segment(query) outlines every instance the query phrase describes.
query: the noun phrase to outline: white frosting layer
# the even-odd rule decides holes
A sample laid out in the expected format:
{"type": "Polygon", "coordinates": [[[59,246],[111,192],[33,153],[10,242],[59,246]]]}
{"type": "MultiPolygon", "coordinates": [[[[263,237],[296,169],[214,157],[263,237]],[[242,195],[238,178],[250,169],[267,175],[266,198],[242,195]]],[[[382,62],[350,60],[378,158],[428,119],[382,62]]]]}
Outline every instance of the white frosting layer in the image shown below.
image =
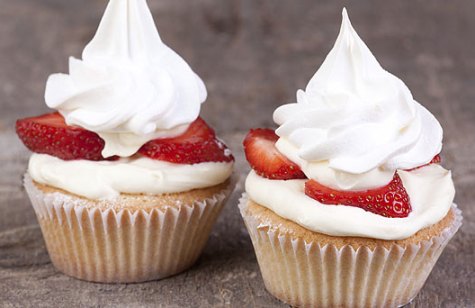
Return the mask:
{"type": "Polygon", "coordinates": [[[124,157],[132,155],[144,144],[150,140],[160,137],[172,137],[180,134],[198,117],[201,103],[205,101],[207,94],[204,83],[181,57],[162,42],[149,9],[145,0],[111,0],[108,6],[95,36],[83,51],[82,60],[70,58],[69,65],[69,74],[55,74],[49,77],[46,88],[45,98],[48,106],[58,110],[70,125],[77,125],[99,134],[105,140],[104,157],[118,155],[124,157]]]}
{"type": "Polygon", "coordinates": [[[356,207],[340,205],[325,205],[305,195],[304,190],[305,180],[271,180],[258,176],[253,170],[247,177],[245,187],[250,199],[271,210],[281,217],[288,219],[312,231],[334,236],[353,236],[366,237],[387,240],[394,240],[408,238],[418,231],[439,221],[447,214],[453,202],[455,191],[451,177],[451,173],[437,164],[433,164],[410,172],[398,171],[402,181],[410,197],[412,211],[407,218],[387,218],[356,207]]]}
{"type": "MultiPolygon", "coordinates": [[[[413,99],[411,92],[401,80],[382,68],[371,52],[352,27],[347,14],[344,9],[342,24],[338,38],[334,46],[319,69],[309,82],[305,91],[299,90],[297,94],[297,103],[281,106],[274,112],[274,121],[280,125],[276,133],[295,146],[299,158],[308,162],[325,162],[330,168],[351,174],[365,174],[377,168],[393,171],[397,169],[409,169],[428,163],[442,148],[442,128],[433,115],[413,99]]],[[[390,177],[385,174],[380,174],[376,178],[387,181],[390,177]]],[[[382,182],[373,183],[374,187],[387,183],[382,182]]]]}
{"type": "Polygon", "coordinates": [[[155,194],[184,192],[194,189],[209,187],[222,183],[231,176],[233,168],[233,162],[208,162],[190,165],[184,164],[175,164],[143,157],[122,158],[116,161],[94,161],[80,160],[66,161],[44,154],[32,154],[29,163],[28,172],[34,181],[62,189],[69,192],[91,199],[109,199],[117,197],[121,193],[140,194],[138,193],[155,194]]]}

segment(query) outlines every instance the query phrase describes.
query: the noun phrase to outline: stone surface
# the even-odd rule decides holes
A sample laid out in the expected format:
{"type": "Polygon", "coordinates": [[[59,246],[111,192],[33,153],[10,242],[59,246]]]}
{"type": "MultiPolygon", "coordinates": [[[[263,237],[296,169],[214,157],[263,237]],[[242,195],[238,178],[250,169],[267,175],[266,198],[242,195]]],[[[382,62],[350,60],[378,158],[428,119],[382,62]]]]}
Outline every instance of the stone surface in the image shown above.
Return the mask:
{"type": "MultiPolygon", "coordinates": [[[[452,170],[457,190],[456,201],[465,214],[464,225],[446,249],[421,292],[410,307],[475,307],[475,189],[475,42],[473,38],[475,34],[475,2],[469,0],[439,1],[357,1],[350,3],[343,1],[227,0],[197,0],[191,1],[149,0],[164,41],[183,55],[208,84],[209,98],[203,109],[204,116],[232,147],[237,157],[237,172],[242,176],[248,171],[240,146],[245,131],[251,127],[272,125],[272,112],[278,105],[295,100],[295,91],[304,86],[333,44],[339,28],[341,7],[346,5],[357,30],[386,68],[402,78],[413,91],[414,96],[437,116],[445,130],[444,165],[452,170]]],[[[216,225],[203,256],[189,272],[161,281],[127,285],[109,285],[88,283],[69,278],[55,271],[50,262],[32,209],[21,185],[21,178],[27,164],[28,152],[15,137],[13,127],[16,118],[46,111],[43,99],[44,83],[49,73],[66,71],[68,55],[80,56],[80,52],[95,30],[106,2],[97,0],[0,0],[0,167],[0,307],[96,306],[101,307],[123,306],[210,307],[274,307],[285,306],[270,296],[265,290],[250,242],[236,207],[242,187],[238,188],[216,225]]]]}

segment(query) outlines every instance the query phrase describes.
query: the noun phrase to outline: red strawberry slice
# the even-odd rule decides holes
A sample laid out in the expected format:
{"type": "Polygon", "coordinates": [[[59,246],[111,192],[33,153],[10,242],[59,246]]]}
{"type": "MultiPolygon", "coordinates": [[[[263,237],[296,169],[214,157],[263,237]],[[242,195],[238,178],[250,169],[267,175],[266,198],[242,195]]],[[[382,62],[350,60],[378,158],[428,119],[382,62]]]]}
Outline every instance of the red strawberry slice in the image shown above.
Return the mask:
{"type": "Polygon", "coordinates": [[[139,153],[150,158],[174,163],[185,164],[192,164],[204,162],[229,162],[235,159],[223,142],[216,138],[215,133],[207,124],[203,119],[199,118],[190,125],[185,133],[179,136],[171,138],[155,139],[145,144],[139,151],[139,153]]]}
{"type": "Polygon", "coordinates": [[[306,195],[324,204],[337,205],[345,205],[358,207],[370,212],[387,217],[395,217],[400,218],[408,216],[412,209],[410,203],[409,197],[397,172],[390,183],[383,187],[375,189],[363,191],[339,191],[322,185],[313,179],[306,182],[305,187],[305,191],[306,195]]]}
{"type": "Polygon", "coordinates": [[[288,159],[282,154],[278,150],[275,146],[278,137],[272,129],[252,129],[246,137],[243,143],[246,157],[252,168],[255,172],[261,176],[271,179],[287,180],[292,179],[306,179],[305,175],[301,170],[299,166],[288,159]]]}
{"type": "Polygon", "coordinates": [[[104,147],[104,142],[96,133],[88,131],[78,126],[68,126],[65,122],[63,116],[56,112],[36,117],[21,119],[16,121],[16,130],[17,134],[27,148],[36,153],[47,154],[57,157],[64,160],[71,160],[82,159],[95,161],[104,159],[101,152],[104,147]]]}
{"type": "Polygon", "coordinates": [[[441,158],[439,154],[438,154],[428,163],[431,164],[437,164],[441,163],[441,158]]]}

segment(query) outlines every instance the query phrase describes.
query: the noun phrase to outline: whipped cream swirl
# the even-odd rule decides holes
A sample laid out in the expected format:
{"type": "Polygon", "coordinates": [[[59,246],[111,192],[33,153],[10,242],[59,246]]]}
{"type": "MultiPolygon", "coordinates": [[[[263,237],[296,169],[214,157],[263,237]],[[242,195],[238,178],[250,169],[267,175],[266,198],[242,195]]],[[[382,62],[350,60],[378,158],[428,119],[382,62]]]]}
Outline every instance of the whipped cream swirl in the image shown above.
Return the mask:
{"type": "Polygon", "coordinates": [[[133,155],[141,146],[150,140],[161,137],[171,137],[181,134],[199,115],[201,103],[205,101],[207,93],[204,83],[200,78],[180,56],[162,42],[149,9],[145,0],[110,0],[95,36],[83,51],[82,60],[69,58],[69,74],[55,74],[50,76],[47,83],[45,97],[48,106],[58,110],[65,118],[68,125],[77,125],[99,134],[105,140],[104,157],[117,155],[125,157],[133,155]]]}
{"type": "MultiPolygon", "coordinates": [[[[319,69],[310,81],[306,89],[297,91],[297,103],[283,105],[274,112],[274,121],[280,125],[276,133],[297,148],[298,157],[307,162],[324,162],[334,170],[354,174],[365,174],[376,168],[383,170],[409,169],[429,162],[442,148],[442,128],[433,115],[413,99],[411,92],[400,79],[383,69],[371,52],[352,27],[346,11],[343,9],[343,19],[339,35],[334,46],[319,69]]],[[[392,176],[390,172],[385,178],[389,182],[392,176]]],[[[380,185],[386,183],[374,183],[380,185]]]]}

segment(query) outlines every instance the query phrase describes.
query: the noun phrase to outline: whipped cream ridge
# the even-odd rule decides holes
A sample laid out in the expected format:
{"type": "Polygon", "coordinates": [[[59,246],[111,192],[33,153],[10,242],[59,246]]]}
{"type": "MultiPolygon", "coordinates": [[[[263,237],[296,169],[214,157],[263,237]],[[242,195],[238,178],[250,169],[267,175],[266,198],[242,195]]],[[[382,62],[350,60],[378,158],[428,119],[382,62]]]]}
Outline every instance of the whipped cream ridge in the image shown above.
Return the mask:
{"type": "Polygon", "coordinates": [[[128,158],[122,158],[116,161],[95,161],[79,160],[65,161],[46,154],[33,154],[29,160],[28,172],[34,181],[62,189],[74,194],[91,199],[112,199],[118,197],[120,193],[139,194],[143,193],[154,194],[185,192],[190,190],[215,186],[225,182],[231,175],[233,168],[233,162],[207,162],[190,165],[184,164],[175,164],[139,156],[128,158]]]}
{"type": "MultiPolygon", "coordinates": [[[[311,79],[306,88],[297,92],[297,102],[279,107],[274,113],[274,121],[281,126],[275,132],[293,146],[293,153],[283,153],[291,156],[295,156],[308,164],[323,163],[335,172],[366,176],[370,172],[381,174],[374,177],[374,183],[357,184],[357,179],[353,175],[354,188],[367,188],[385,185],[390,181],[395,170],[413,168],[427,163],[442,150],[442,128],[433,115],[413,99],[411,92],[400,79],[383,69],[371,52],[352,27],[346,11],[343,9],[343,19],[339,35],[334,46],[319,69],[311,79]]],[[[344,184],[333,182],[322,183],[336,188],[345,188],[344,184]]],[[[307,168],[302,169],[308,176],[312,177],[307,168]]],[[[277,143],[279,150],[284,151],[277,143]]]]}
{"type": "Polygon", "coordinates": [[[455,193],[450,171],[446,170],[437,164],[432,164],[410,172],[397,171],[411,200],[412,211],[407,218],[389,218],[366,211],[357,207],[341,205],[325,205],[307,196],[304,192],[305,180],[271,180],[258,176],[253,170],[248,176],[245,184],[246,192],[253,201],[271,210],[280,216],[290,220],[312,231],[334,236],[351,236],[366,237],[385,240],[395,240],[408,238],[420,230],[438,222],[447,214],[451,207],[455,193]]]}
{"type": "Polygon", "coordinates": [[[298,148],[286,139],[281,137],[276,144],[277,149],[289,159],[297,164],[307,177],[313,179],[326,186],[338,190],[361,191],[383,186],[390,182],[394,176],[394,172],[395,171],[381,168],[376,168],[362,174],[354,174],[338,170],[330,167],[328,161],[309,162],[301,158],[298,153],[299,153],[298,148]]]}
{"type": "Polygon", "coordinates": [[[107,157],[115,155],[126,157],[133,155],[145,143],[156,138],[172,137],[181,134],[199,115],[201,103],[205,101],[207,93],[204,83],[200,78],[180,56],[162,42],[150,11],[145,0],[110,0],[95,36],[82,52],[82,60],[69,58],[69,74],[54,74],[49,77],[46,87],[45,99],[48,106],[58,110],[65,118],[68,125],[77,125],[99,134],[105,141],[103,156],[107,157]]]}

